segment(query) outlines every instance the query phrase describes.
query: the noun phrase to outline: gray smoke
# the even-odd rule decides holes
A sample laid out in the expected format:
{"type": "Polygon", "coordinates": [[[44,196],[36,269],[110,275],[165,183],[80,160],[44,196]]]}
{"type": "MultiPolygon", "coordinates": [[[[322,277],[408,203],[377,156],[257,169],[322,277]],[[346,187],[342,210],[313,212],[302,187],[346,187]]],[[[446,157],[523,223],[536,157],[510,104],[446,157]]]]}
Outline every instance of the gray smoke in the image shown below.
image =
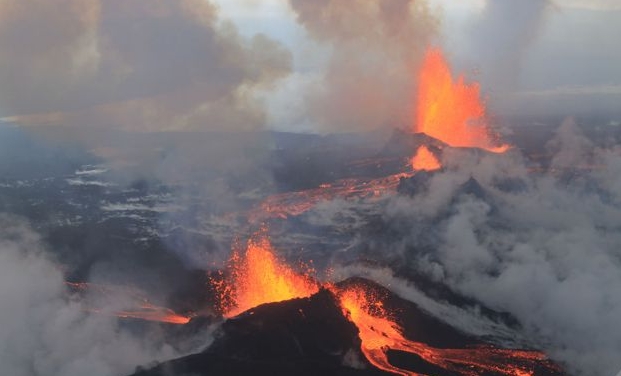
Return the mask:
{"type": "Polygon", "coordinates": [[[200,0],[111,1],[89,0],[84,1],[66,0],[25,2],[13,0],[1,0],[0,8],[0,86],[12,89],[0,93],[0,113],[24,124],[56,124],[105,128],[114,127],[136,131],[225,129],[229,130],[254,129],[263,125],[265,120],[264,112],[254,93],[268,87],[278,78],[290,72],[291,54],[278,43],[260,34],[249,40],[240,36],[231,24],[219,21],[216,8],[209,2],[200,0]]]}
{"type": "Polygon", "coordinates": [[[0,366],[3,374],[18,376],[82,376],[87,374],[100,376],[129,374],[139,365],[147,365],[154,361],[162,361],[182,355],[163,340],[162,333],[150,332],[144,336],[138,336],[120,328],[115,317],[87,313],[84,305],[71,297],[66,289],[61,270],[48,256],[37,234],[24,222],[18,218],[2,215],[0,219],[2,230],[0,234],[0,326],[0,366]]]}
{"type": "Polygon", "coordinates": [[[391,200],[384,213],[384,220],[396,229],[402,229],[404,235],[393,243],[381,244],[383,255],[389,249],[411,267],[496,310],[510,312],[521,322],[526,335],[555,358],[565,363],[573,374],[606,376],[614,374],[620,366],[621,336],[618,320],[621,315],[621,242],[621,199],[618,173],[621,163],[618,148],[604,149],[595,147],[584,136],[572,120],[566,120],[548,146],[553,152],[551,174],[529,173],[525,162],[517,151],[502,155],[482,155],[455,150],[444,155],[445,169],[431,178],[426,189],[410,198],[398,197],[391,200]],[[472,177],[479,183],[482,190],[459,188],[472,177]]]}
{"type": "Polygon", "coordinates": [[[485,83],[489,83],[491,88],[496,92],[500,92],[515,89],[527,48],[539,34],[546,19],[546,13],[552,8],[550,0],[528,0],[522,1],[500,0],[487,1],[481,17],[474,25],[470,37],[472,41],[468,49],[473,54],[469,60],[480,67],[481,77],[485,83]]]}
{"type": "Polygon", "coordinates": [[[424,51],[437,32],[438,21],[428,8],[425,1],[399,0],[379,1],[289,0],[297,16],[298,21],[316,41],[330,49],[330,56],[318,83],[310,88],[304,95],[307,102],[306,117],[321,131],[337,131],[366,130],[389,126],[410,126],[412,118],[412,107],[416,73],[424,51]]]}

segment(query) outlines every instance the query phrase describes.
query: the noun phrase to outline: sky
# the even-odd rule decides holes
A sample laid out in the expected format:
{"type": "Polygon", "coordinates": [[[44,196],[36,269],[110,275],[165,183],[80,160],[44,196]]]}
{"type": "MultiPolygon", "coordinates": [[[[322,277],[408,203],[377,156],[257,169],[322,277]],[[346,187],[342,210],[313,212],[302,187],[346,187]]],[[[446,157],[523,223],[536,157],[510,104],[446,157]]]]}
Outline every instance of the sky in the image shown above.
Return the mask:
{"type": "MultiPolygon", "coordinates": [[[[500,115],[518,115],[522,114],[563,116],[603,113],[618,117],[621,106],[621,49],[616,36],[621,35],[621,24],[617,21],[621,15],[621,2],[614,0],[554,0],[547,5],[536,25],[532,24],[527,26],[536,29],[520,47],[510,45],[505,47],[522,49],[516,63],[511,65],[503,72],[512,82],[498,82],[483,69],[498,62],[479,59],[481,45],[493,43],[496,31],[503,33],[503,23],[511,24],[514,20],[498,18],[487,36],[477,32],[477,26],[486,23],[486,12],[490,6],[486,0],[457,1],[453,0],[430,0],[430,7],[442,18],[439,39],[433,42],[441,45],[447,50],[456,74],[462,72],[472,79],[480,80],[492,109],[500,115]]],[[[318,54],[317,46],[296,20],[296,15],[286,0],[217,0],[218,5],[224,18],[231,20],[246,34],[265,33],[285,43],[294,53],[295,78],[282,84],[284,95],[278,92],[270,98],[277,103],[282,96],[291,98],[290,93],[302,82],[313,81],[313,75],[320,75],[330,53],[327,48],[318,54]]],[[[276,116],[275,123],[288,124],[297,120],[290,112],[283,114],[278,111],[280,102],[272,107],[272,114],[276,116]]],[[[283,105],[289,109],[299,107],[296,103],[283,105]]],[[[544,3],[540,1],[528,0],[521,3],[544,3]]],[[[305,124],[311,130],[313,124],[305,124]]]]}
{"type": "Polygon", "coordinates": [[[411,125],[417,69],[427,46],[442,46],[455,74],[463,74],[468,81],[479,81],[490,112],[495,115],[564,116],[598,114],[621,120],[621,52],[617,38],[621,33],[621,1],[612,0],[401,0],[339,2],[335,0],[157,0],[156,6],[145,0],[60,0],[25,3],[17,0],[0,0],[0,118],[26,125],[59,124],[91,129],[118,128],[135,131],[274,129],[323,133],[364,130],[411,125]]]}

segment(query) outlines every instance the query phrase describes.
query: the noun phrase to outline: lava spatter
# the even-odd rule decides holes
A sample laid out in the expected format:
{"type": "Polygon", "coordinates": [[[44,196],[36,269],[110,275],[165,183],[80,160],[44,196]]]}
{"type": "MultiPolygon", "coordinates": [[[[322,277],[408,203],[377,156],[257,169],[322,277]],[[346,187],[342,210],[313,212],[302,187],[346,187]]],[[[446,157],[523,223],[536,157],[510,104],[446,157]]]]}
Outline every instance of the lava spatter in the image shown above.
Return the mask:
{"type": "Polygon", "coordinates": [[[480,87],[478,83],[467,83],[464,77],[460,76],[454,79],[449,66],[441,50],[437,48],[430,48],[427,52],[418,76],[418,94],[416,98],[415,115],[416,122],[413,126],[414,131],[421,132],[444,142],[453,147],[475,147],[484,149],[488,151],[500,153],[509,149],[508,145],[498,145],[497,137],[490,129],[485,119],[486,115],[486,104],[481,100],[480,87]]]}
{"type": "Polygon", "coordinates": [[[311,271],[298,272],[278,258],[266,234],[260,232],[248,241],[244,251],[234,251],[231,257],[226,271],[227,276],[215,285],[219,295],[220,308],[225,317],[233,317],[247,310],[262,304],[282,301],[309,296],[319,291],[319,286],[311,277],[311,271]]]}

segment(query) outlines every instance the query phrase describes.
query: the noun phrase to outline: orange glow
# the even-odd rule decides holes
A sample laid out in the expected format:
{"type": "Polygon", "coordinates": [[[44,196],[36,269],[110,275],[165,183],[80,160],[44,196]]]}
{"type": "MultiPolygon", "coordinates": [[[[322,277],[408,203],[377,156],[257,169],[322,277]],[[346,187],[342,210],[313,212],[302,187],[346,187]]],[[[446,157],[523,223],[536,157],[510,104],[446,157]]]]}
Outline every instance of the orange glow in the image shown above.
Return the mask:
{"type": "Polygon", "coordinates": [[[412,158],[411,163],[413,169],[416,170],[433,171],[442,168],[442,166],[438,159],[435,156],[426,146],[422,146],[418,148],[416,155],[412,158]]]}
{"type": "Polygon", "coordinates": [[[261,234],[248,241],[246,250],[243,254],[237,251],[233,252],[228,270],[229,276],[223,282],[216,285],[220,298],[220,304],[225,317],[233,317],[247,310],[262,304],[283,301],[298,298],[307,297],[317,292],[320,286],[309,277],[310,269],[306,274],[298,273],[278,259],[270,242],[266,235],[261,234]]]}
{"type": "Polygon", "coordinates": [[[436,48],[430,48],[425,56],[419,76],[419,87],[416,111],[417,124],[415,130],[440,140],[453,147],[476,147],[495,152],[503,152],[508,149],[508,145],[497,146],[494,137],[485,122],[486,108],[480,97],[480,88],[478,83],[466,83],[463,76],[459,76],[455,82],[451,73],[450,68],[441,50],[436,48]]]}
{"type": "MultiPolygon", "coordinates": [[[[155,305],[150,302],[141,291],[131,287],[109,286],[80,282],[81,283],[65,282],[72,292],[97,297],[98,307],[86,306],[85,311],[104,315],[108,315],[123,318],[130,318],[148,321],[182,325],[189,323],[191,319],[190,317],[178,314],[168,308],[155,305]],[[106,307],[111,302],[117,301],[115,300],[129,300],[128,307],[120,310],[112,310],[106,307]]],[[[84,304],[89,303],[88,298],[84,304]]]]}
{"type": "Polygon", "coordinates": [[[298,216],[310,210],[319,203],[333,200],[337,198],[346,199],[358,199],[365,198],[369,199],[378,198],[387,193],[396,190],[399,184],[401,178],[412,176],[404,173],[399,173],[376,179],[342,179],[335,182],[322,184],[318,187],[302,191],[282,193],[274,195],[268,197],[255,208],[250,211],[247,215],[248,219],[251,223],[257,223],[262,221],[267,218],[280,218],[284,219],[293,216],[298,216]]]}
{"type": "Polygon", "coordinates": [[[535,351],[513,350],[506,350],[488,347],[461,349],[439,349],[428,346],[423,343],[408,340],[403,336],[401,327],[391,318],[391,314],[386,310],[381,299],[361,286],[354,286],[343,289],[333,289],[339,301],[344,314],[358,327],[361,341],[361,350],[370,363],[382,370],[401,375],[420,375],[409,370],[401,369],[390,364],[387,355],[388,349],[416,354],[427,362],[458,373],[469,376],[491,373],[508,376],[532,376],[535,365],[539,362],[546,360],[545,355],[535,351]]]}
{"type": "Polygon", "coordinates": [[[176,314],[175,312],[167,308],[155,306],[145,301],[137,310],[127,310],[114,312],[114,316],[122,318],[129,318],[173,324],[182,325],[186,324],[190,322],[190,318],[176,314]]]}
{"type": "Polygon", "coordinates": [[[399,332],[395,323],[391,321],[386,317],[386,313],[381,302],[373,297],[369,296],[366,291],[359,287],[352,287],[337,293],[343,312],[358,328],[360,338],[362,342],[361,349],[363,353],[370,363],[379,369],[395,373],[401,375],[408,375],[413,373],[405,371],[391,365],[388,361],[386,350],[390,348],[395,348],[399,347],[399,341],[406,341],[399,332]],[[374,310],[374,314],[369,313],[374,310]]]}

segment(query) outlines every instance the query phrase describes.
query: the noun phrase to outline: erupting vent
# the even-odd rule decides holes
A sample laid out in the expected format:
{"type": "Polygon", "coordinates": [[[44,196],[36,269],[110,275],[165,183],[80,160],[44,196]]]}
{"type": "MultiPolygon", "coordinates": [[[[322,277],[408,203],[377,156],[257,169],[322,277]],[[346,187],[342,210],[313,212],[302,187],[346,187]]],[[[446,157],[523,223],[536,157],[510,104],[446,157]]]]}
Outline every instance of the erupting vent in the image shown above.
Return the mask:
{"type": "MultiPolygon", "coordinates": [[[[361,350],[370,363],[382,370],[401,375],[419,375],[396,366],[389,361],[389,351],[398,351],[414,355],[430,365],[462,375],[475,376],[487,373],[506,376],[533,376],[536,365],[546,360],[545,355],[536,351],[507,350],[488,347],[461,349],[438,349],[420,342],[408,340],[403,334],[403,330],[394,318],[394,313],[386,309],[381,296],[363,285],[352,285],[341,287],[327,283],[322,286],[333,293],[341,307],[343,314],[358,328],[361,341],[361,350]]],[[[313,271],[308,270],[304,273],[298,273],[275,256],[273,248],[267,236],[263,232],[250,239],[244,252],[234,251],[228,269],[229,276],[217,284],[222,312],[225,317],[232,317],[262,304],[307,297],[317,293],[322,285],[309,277],[313,271]]]]}
{"type": "Polygon", "coordinates": [[[442,168],[441,164],[434,154],[425,146],[418,147],[418,149],[414,157],[412,158],[411,163],[413,169],[419,171],[432,171],[437,170],[442,168]]]}
{"type": "Polygon", "coordinates": [[[469,84],[465,82],[464,77],[460,76],[454,81],[450,68],[441,50],[436,48],[430,48],[427,52],[419,76],[419,89],[417,99],[416,114],[417,124],[413,127],[416,131],[421,132],[440,140],[453,147],[476,147],[495,152],[503,152],[509,149],[507,145],[498,146],[495,139],[497,138],[489,129],[485,121],[486,110],[485,105],[480,98],[480,86],[476,83],[469,84]]]}
{"type": "Polygon", "coordinates": [[[310,276],[313,272],[308,267],[305,273],[298,273],[276,257],[274,250],[267,236],[261,232],[248,241],[245,252],[236,251],[232,254],[227,271],[227,276],[222,282],[215,282],[219,296],[220,308],[226,317],[233,317],[249,309],[262,304],[281,301],[310,296],[318,291],[319,287],[310,276]]]}

